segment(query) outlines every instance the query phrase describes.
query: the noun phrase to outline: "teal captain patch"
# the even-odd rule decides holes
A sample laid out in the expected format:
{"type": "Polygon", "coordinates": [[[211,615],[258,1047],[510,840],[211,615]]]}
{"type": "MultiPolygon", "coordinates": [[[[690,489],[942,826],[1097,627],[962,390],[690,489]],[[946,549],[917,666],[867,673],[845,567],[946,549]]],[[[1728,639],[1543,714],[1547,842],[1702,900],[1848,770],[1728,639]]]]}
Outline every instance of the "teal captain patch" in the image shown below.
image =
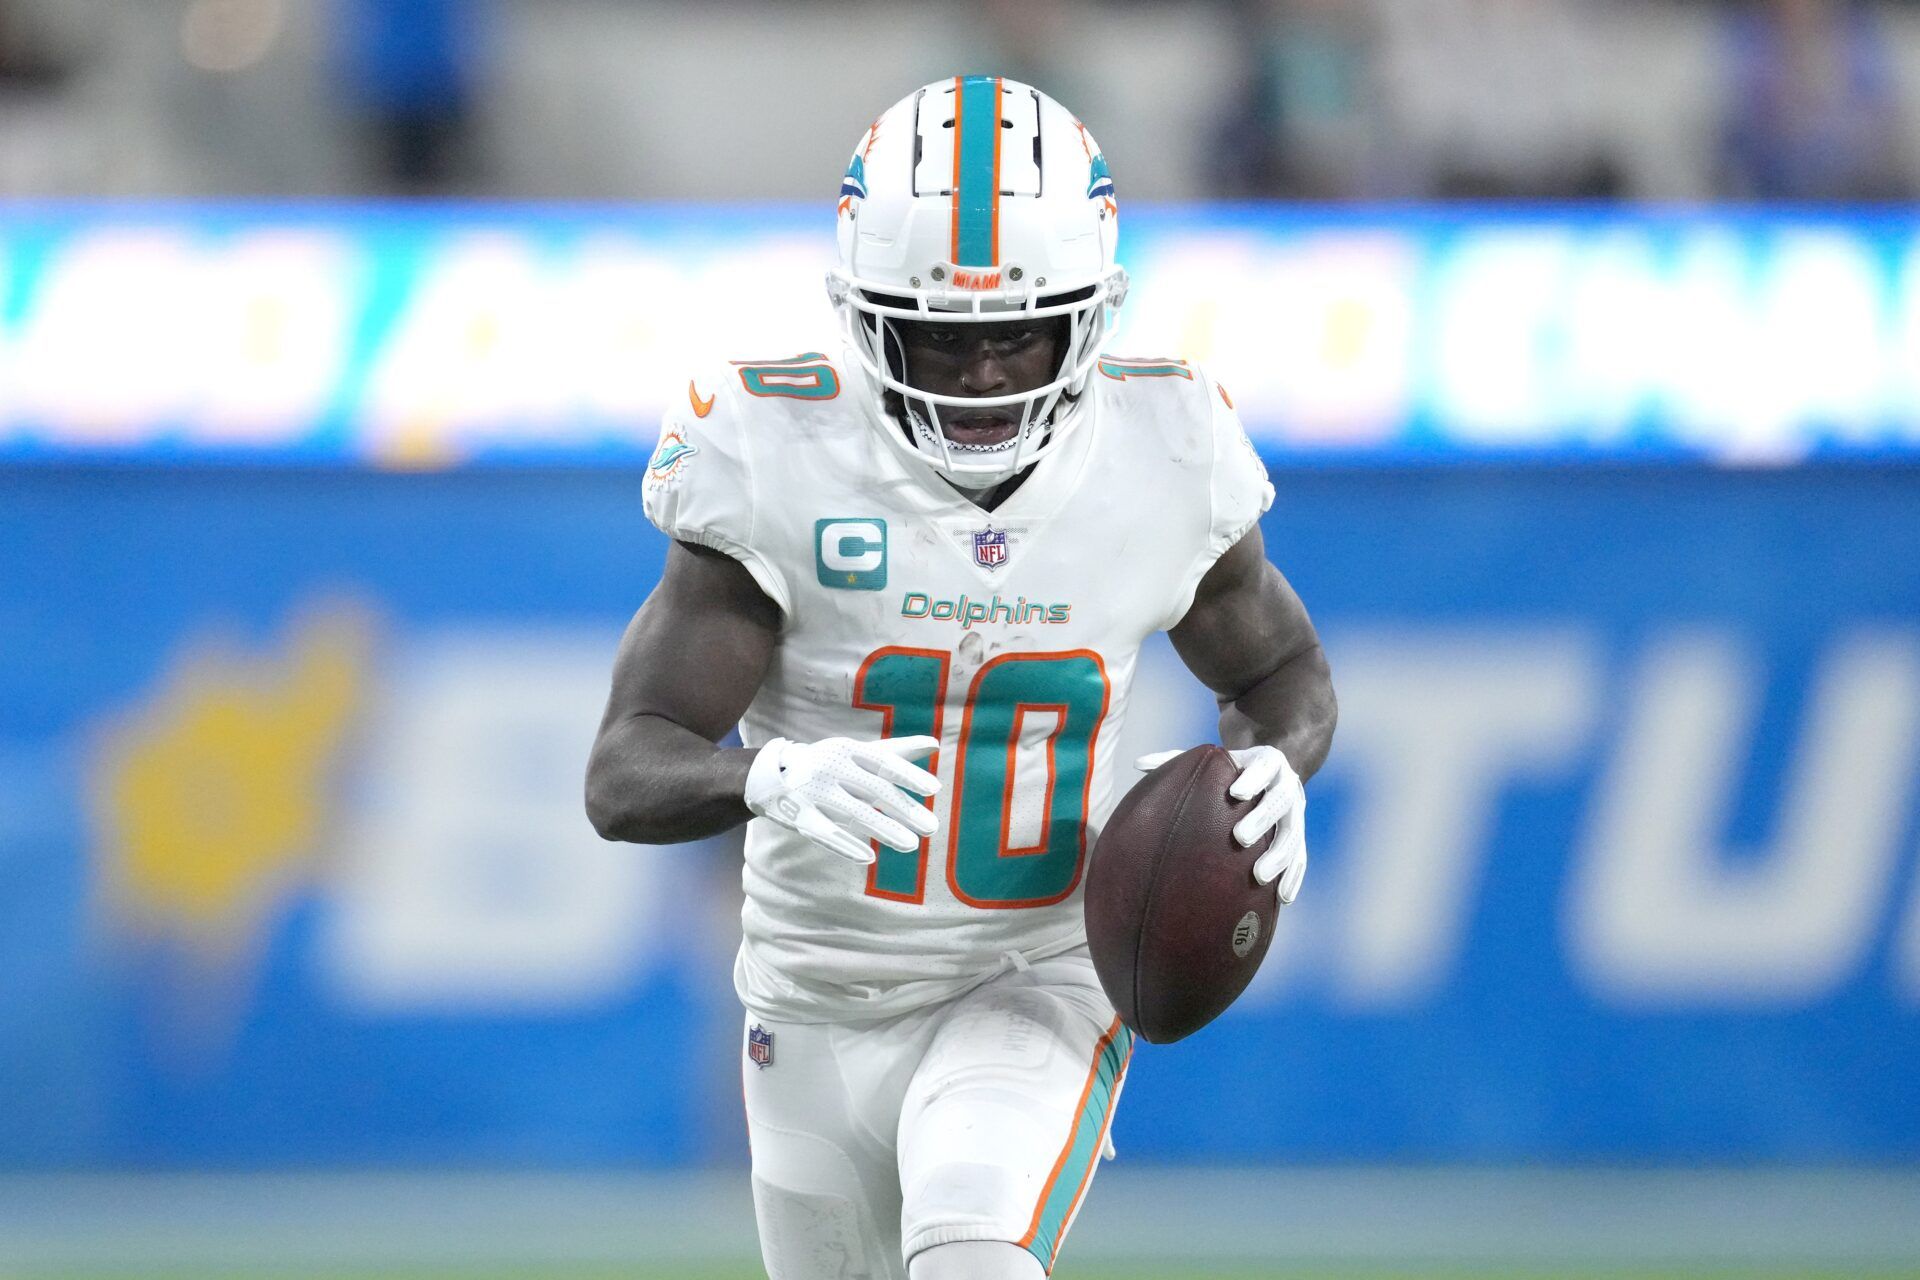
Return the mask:
{"type": "Polygon", "coordinates": [[[887,528],[885,519],[862,517],[837,517],[817,520],[815,526],[816,565],[818,581],[825,587],[847,590],[881,590],[887,583],[887,528]]]}

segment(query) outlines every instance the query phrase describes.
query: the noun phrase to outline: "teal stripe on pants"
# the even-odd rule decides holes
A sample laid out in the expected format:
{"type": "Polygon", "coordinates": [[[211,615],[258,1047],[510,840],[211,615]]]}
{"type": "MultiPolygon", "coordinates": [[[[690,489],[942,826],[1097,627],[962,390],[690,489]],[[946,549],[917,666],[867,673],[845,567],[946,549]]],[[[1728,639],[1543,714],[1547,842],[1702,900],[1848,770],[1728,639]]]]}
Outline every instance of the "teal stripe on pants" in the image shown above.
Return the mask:
{"type": "Polygon", "coordinates": [[[1114,1088],[1126,1065],[1133,1042],[1133,1033],[1123,1025],[1117,1025],[1113,1038],[1102,1046],[1096,1065],[1092,1089],[1072,1135],[1070,1151],[1040,1211],[1033,1238],[1025,1247],[1050,1271],[1075,1202],[1090,1175],[1093,1162],[1100,1158],[1103,1134],[1112,1105],[1114,1088]]]}

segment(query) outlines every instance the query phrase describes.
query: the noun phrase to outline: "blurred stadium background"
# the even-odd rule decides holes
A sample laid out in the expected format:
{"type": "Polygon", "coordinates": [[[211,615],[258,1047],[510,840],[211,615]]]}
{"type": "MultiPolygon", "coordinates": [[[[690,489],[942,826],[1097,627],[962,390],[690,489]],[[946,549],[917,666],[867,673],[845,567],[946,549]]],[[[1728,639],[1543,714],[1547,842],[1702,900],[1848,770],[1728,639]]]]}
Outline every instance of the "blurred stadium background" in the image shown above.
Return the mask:
{"type": "MultiPolygon", "coordinates": [[[[1236,3],[462,0],[0,0],[0,1275],[735,1276],[756,1275],[728,964],[737,935],[737,843],[642,849],[601,844],[583,820],[579,783],[617,634],[663,562],[637,497],[658,414],[699,359],[780,356],[832,340],[821,282],[846,150],[870,116],[918,83],[963,69],[1029,78],[1089,120],[1117,174],[1133,293],[1113,349],[1206,360],[1233,392],[1280,488],[1266,540],[1321,621],[1344,704],[1335,755],[1313,794],[1315,876],[1252,993],[1201,1038],[1141,1055],[1062,1277],[1920,1275],[1920,210],[1920,10],[1826,0],[1242,0],[1236,3]]],[[[1209,738],[1210,708],[1161,647],[1146,668],[1129,737],[1143,749],[1209,738]]]]}

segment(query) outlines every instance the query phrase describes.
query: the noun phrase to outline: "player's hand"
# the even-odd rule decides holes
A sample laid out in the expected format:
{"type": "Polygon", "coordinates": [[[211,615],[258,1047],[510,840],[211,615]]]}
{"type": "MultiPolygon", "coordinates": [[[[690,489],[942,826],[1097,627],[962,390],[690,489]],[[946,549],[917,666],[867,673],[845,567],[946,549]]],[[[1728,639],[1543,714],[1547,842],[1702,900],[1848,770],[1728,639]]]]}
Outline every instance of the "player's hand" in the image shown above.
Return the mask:
{"type": "Polygon", "coordinates": [[[864,742],[840,736],[804,744],[776,737],[760,749],[750,768],[743,797],[749,809],[850,860],[865,864],[876,859],[870,840],[904,851],[916,850],[921,838],[932,834],[937,824],[933,813],[906,793],[928,796],[940,790],[937,777],[906,759],[936,750],[939,740],[929,736],[911,736],[864,742]]]}
{"type": "MultiPolygon", "coordinates": [[[[1262,745],[1228,751],[1240,771],[1228,793],[1238,801],[1260,796],[1255,807],[1235,824],[1232,833],[1237,844],[1250,849],[1271,835],[1271,842],[1254,864],[1254,876],[1261,885],[1279,881],[1278,896],[1283,906],[1295,901],[1307,867],[1304,813],[1306,804],[1303,786],[1285,754],[1273,747],[1262,745]]],[[[1176,751],[1160,751],[1137,759],[1136,768],[1149,772],[1183,753],[1176,751]]]]}

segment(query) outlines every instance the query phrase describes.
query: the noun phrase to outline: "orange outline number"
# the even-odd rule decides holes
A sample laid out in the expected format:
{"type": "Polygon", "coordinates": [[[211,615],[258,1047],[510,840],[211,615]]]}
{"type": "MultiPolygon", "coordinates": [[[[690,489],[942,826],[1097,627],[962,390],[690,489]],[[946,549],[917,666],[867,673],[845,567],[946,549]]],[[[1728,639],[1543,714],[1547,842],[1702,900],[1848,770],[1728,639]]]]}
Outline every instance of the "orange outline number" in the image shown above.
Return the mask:
{"type": "MultiPolygon", "coordinates": [[[[943,651],[894,646],[874,650],[862,663],[855,677],[852,706],[881,713],[881,737],[928,735],[940,738],[951,655],[943,651]]],[[[926,864],[930,841],[923,837],[916,852],[904,852],[873,841],[876,858],[869,868],[865,891],[870,896],[911,903],[924,902],[926,864]]],[[[922,767],[938,773],[940,753],[937,749],[922,767]]],[[[925,803],[931,808],[936,797],[926,797],[925,803]]]]}
{"type": "Polygon", "coordinates": [[[821,352],[809,352],[798,356],[773,361],[733,361],[746,391],[755,396],[823,400],[835,398],[839,394],[840,386],[837,372],[821,352]]]}
{"type": "MultiPolygon", "coordinates": [[[[1012,909],[1048,905],[1066,899],[1080,882],[1086,855],[1086,828],[1095,760],[1094,743],[1110,707],[1111,684],[1099,653],[1086,649],[1053,652],[1002,654],[983,665],[974,675],[964,704],[947,815],[947,885],[957,900],[981,909],[1012,909]],[[1025,718],[1034,713],[1051,713],[1057,722],[1046,738],[1041,835],[1035,844],[1015,846],[1011,829],[1015,770],[1025,718]]],[[[888,646],[869,654],[856,674],[852,706],[882,714],[881,736],[927,733],[939,737],[952,659],[945,651],[888,646]]],[[[929,841],[912,854],[877,846],[866,889],[868,895],[909,903],[924,902],[929,841]]],[[[927,767],[938,772],[939,752],[927,767]]]]}

